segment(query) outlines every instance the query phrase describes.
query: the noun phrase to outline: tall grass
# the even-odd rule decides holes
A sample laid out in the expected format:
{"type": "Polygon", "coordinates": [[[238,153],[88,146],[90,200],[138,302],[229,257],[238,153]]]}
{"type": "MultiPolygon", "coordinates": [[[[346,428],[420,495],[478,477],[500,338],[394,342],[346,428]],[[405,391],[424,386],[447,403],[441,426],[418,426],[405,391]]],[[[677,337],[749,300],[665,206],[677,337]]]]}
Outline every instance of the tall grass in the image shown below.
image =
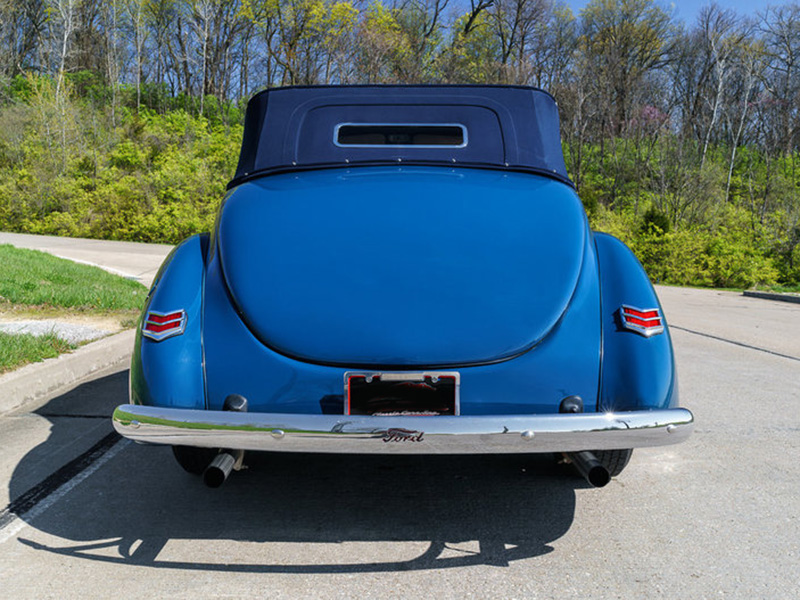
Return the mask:
{"type": "Polygon", "coordinates": [[[12,334],[0,332],[0,373],[6,372],[29,363],[36,362],[49,358],[53,358],[73,348],[70,344],[51,333],[39,336],[28,334],[12,334]]]}
{"type": "Polygon", "coordinates": [[[71,309],[137,310],[142,307],[148,290],[140,283],[111,274],[97,267],[79,264],[38,251],[17,248],[10,245],[0,245],[0,303],[10,303],[16,305],[48,306],[71,309]]]}

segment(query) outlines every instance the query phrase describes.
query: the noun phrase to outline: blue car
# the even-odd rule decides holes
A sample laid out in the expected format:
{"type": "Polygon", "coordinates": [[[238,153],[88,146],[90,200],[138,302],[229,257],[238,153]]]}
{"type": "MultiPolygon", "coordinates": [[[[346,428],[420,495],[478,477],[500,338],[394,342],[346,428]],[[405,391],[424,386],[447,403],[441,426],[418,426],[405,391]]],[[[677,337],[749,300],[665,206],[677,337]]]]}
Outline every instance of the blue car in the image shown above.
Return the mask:
{"type": "Polygon", "coordinates": [[[243,464],[244,451],[418,454],[554,453],[572,463],[593,485],[602,486],[624,469],[634,448],[685,441],[693,429],[693,414],[680,407],[671,339],[656,294],[636,257],[616,238],[591,231],[582,204],[565,170],[555,99],[539,89],[517,86],[325,86],[269,89],[249,100],[239,164],[220,208],[214,231],[185,239],[165,260],[149,293],[137,335],[131,367],[130,404],[117,407],[112,420],[119,434],[139,442],[171,445],[180,466],[216,487],[243,464]]]}

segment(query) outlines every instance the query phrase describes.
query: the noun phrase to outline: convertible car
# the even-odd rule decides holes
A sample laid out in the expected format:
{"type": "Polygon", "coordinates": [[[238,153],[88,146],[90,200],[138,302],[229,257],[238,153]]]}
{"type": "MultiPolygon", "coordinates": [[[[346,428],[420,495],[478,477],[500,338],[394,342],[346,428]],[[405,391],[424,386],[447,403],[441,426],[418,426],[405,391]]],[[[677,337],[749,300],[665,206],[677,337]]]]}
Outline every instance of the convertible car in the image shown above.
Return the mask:
{"type": "Polygon", "coordinates": [[[591,231],[582,204],[565,170],[555,99],[539,89],[515,86],[325,86],[269,89],[249,100],[239,163],[211,233],[188,237],[166,258],[150,291],[137,334],[130,373],[130,404],[117,407],[112,419],[119,434],[139,442],[171,445],[181,466],[215,488],[242,465],[244,451],[420,454],[553,453],[571,463],[594,485],[603,486],[626,466],[633,448],[685,441],[693,429],[692,413],[679,407],[674,358],[665,318],[650,282],[634,255],[616,238],[591,231]]]}

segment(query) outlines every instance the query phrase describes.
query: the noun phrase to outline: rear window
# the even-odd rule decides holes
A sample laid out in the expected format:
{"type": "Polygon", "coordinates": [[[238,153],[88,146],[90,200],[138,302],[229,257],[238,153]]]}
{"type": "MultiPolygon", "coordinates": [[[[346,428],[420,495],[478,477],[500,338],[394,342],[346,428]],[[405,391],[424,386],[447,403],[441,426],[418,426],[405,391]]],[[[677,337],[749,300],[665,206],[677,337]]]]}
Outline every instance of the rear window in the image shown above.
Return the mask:
{"type": "Polygon", "coordinates": [[[345,123],[335,126],[334,141],[337,146],[350,147],[440,147],[461,148],[467,145],[467,135],[466,128],[459,124],[357,124],[345,123]]]}

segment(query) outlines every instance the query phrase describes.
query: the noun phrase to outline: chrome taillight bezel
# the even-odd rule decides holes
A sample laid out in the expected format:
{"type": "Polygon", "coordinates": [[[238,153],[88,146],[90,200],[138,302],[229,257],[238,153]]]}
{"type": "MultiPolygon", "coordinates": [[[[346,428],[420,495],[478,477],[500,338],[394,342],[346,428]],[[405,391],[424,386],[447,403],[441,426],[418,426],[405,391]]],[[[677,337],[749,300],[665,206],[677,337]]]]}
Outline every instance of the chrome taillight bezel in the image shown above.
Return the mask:
{"type": "Polygon", "coordinates": [[[619,315],[622,328],[631,331],[648,338],[663,333],[665,329],[663,316],[659,307],[643,309],[629,305],[622,305],[619,310],[619,315]]]}
{"type": "Polygon", "coordinates": [[[161,341],[165,339],[183,334],[185,330],[187,322],[187,315],[184,309],[163,312],[155,311],[147,311],[142,322],[142,335],[154,341],[161,341]]]}

